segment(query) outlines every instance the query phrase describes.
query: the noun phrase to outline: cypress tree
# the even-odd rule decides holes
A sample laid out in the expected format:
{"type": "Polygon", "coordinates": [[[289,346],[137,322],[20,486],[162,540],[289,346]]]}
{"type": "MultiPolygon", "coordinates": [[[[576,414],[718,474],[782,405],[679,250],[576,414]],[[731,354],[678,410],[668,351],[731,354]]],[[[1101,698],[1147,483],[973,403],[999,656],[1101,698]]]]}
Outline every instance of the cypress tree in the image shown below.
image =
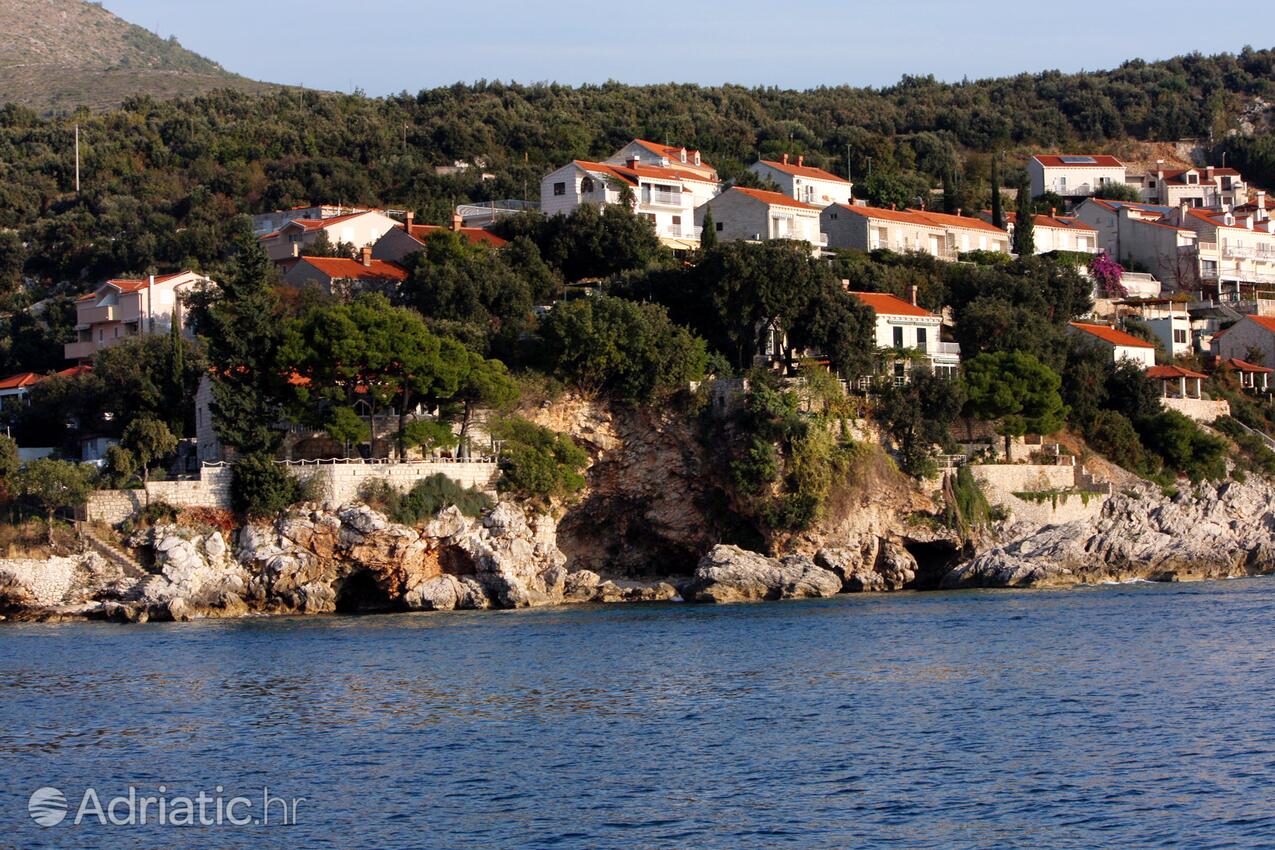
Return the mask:
{"type": "Polygon", "coordinates": [[[1018,189],[1016,220],[1013,242],[1013,252],[1021,256],[1031,256],[1035,254],[1034,235],[1034,206],[1032,202],[1030,184],[1025,176],[1019,184],[1018,189]]]}
{"type": "MultiPolygon", "coordinates": [[[[185,367],[184,356],[185,352],[179,324],[177,320],[177,312],[175,312],[170,326],[169,341],[169,381],[171,389],[170,399],[179,400],[185,397],[185,381],[184,377],[185,367]]],[[[169,423],[171,431],[180,438],[185,434],[185,424],[180,405],[176,405],[172,414],[173,418],[169,423]]]]}
{"type": "Polygon", "coordinates": [[[701,233],[701,250],[707,252],[717,247],[719,241],[716,232],[715,224],[712,215],[711,208],[706,208],[701,233]]]}
{"type": "Polygon", "coordinates": [[[1005,229],[1005,221],[997,155],[992,157],[990,177],[991,187],[991,209],[992,225],[1000,229],[1005,229]]]}

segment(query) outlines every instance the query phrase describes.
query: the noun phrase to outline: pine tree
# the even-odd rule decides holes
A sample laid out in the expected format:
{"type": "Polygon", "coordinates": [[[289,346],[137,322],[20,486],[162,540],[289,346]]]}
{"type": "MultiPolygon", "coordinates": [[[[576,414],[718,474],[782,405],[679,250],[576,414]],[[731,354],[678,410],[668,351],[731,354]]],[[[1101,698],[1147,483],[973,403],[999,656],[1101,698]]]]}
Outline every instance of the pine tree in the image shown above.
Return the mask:
{"type": "Polygon", "coordinates": [[[701,250],[707,252],[717,247],[719,241],[717,236],[715,224],[712,215],[711,208],[706,208],[702,226],[701,239],[701,250]]]}
{"type": "Polygon", "coordinates": [[[1019,182],[1015,228],[1013,240],[1013,252],[1020,256],[1031,256],[1035,254],[1034,233],[1034,206],[1032,202],[1030,185],[1026,177],[1019,182]]]}
{"type": "Polygon", "coordinates": [[[991,214],[993,226],[1005,230],[1005,220],[999,172],[998,156],[992,156],[990,180],[991,186],[991,214]]]}
{"type": "Polygon", "coordinates": [[[229,271],[222,283],[220,295],[207,311],[205,333],[210,361],[214,371],[212,412],[216,429],[222,443],[245,454],[274,452],[280,441],[281,433],[273,427],[279,417],[279,402],[283,388],[276,362],[280,331],[275,298],[270,282],[272,272],[269,260],[256,242],[248,236],[240,241],[229,271]]]}
{"type": "MultiPolygon", "coordinates": [[[[182,339],[180,326],[177,315],[175,310],[170,327],[169,340],[169,368],[170,398],[185,398],[185,345],[182,339]]],[[[180,409],[171,412],[172,418],[169,423],[170,428],[179,438],[185,434],[185,425],[183,413],[180,409]]]]}

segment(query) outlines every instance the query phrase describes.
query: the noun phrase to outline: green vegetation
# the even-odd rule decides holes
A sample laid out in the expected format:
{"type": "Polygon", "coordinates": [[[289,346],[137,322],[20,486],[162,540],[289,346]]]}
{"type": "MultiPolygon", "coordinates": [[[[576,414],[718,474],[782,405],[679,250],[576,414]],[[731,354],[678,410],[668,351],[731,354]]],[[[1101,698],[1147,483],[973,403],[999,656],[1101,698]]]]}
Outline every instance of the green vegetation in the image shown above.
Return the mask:
{"type": "Polygon", "coordinates": [[[993,510],[982,490],[981,486],[967,465],[961,465],[954,474],[946,477],[944,481],[943,494],[944,505],[943,524],[964,536],[968,536],[971,531],[988,527],[993,519],[993,510]]]}
{"type": "Polygon", "coordinates": [[[518,417],[512,417],[491,423],[492,437],[504,443],[499,457],[503,474],[499,484],[501,490],[543,506],[570,499],[584,487],[585,481],[582,471],[588,462],[588,454],[568,436],[554,432],[518,417]]]}
{"type": "Polygon", "coordinates": [[[270,456],[258,453],[241,457],[235,465],[231,488],[231,499],[234,510],[249,519],[265,519],[279,516],[301,500],[304,494],[300,483],[290,474],[284,466],[275,462],[270,456]]]}
{"type": "Polygon", "coordinates": [[[21,496],[45,515],[48,531],[48,543],[51,547],[54,542],[53,520],[57,511],[81,506],[86,503],[92,488],[87,469],[77,464],[61,460],[45,458],[28,463],[19,470],[15,478],[16,490],[21,496]]]}
{"type": "Polygon", "coordinates": [[[880,387],[876,416],[883,429],[896,446],[900,470],[913,477],[924,478],[935,475],[934,446],[948,447],[951,442],[950,425],[960,414],[966,399],[963,381],[941,378],[926,369],[913,368],[909,384],[898,388],[888,381],[880,387]]]}
{"type": "Polygon", "coordinates": [[[465,488],[440,473],[419,482],[407,493],[401,493],[383,479],[371,479],[360,488],[359,499],[383,512],[394,522],[409,525],[415,525],[433,516],[446,507],[455,506],[466,516],[475,517],[492,507],[492,499],[476,488],[465,488]]]}
{"type": "Polygon", "coordinates": [[[1067,411],[1060,393],[1061,377],[1031,355],[1018,352],[1000,352],[996,354],[981,354],[964,363],[964,374],[968,395],[967,414],[982,420],[997,420],[997,433],[1005,437],[1006,455],[1010,456],[1011,438],[1029,433],[1047,435],[1062,429],[1067,411]]]}

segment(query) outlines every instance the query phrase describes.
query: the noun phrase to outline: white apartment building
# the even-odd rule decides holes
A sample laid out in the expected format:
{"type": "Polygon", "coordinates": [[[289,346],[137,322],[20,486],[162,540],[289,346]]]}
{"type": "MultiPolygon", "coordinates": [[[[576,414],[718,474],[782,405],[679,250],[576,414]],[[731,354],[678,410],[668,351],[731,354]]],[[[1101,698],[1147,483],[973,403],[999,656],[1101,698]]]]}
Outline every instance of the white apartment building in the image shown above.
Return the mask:
{"type": "Polygon", "coordinates": [[[781,239],[803,241],[810,244],[813,251],[817,252],[828,243],[820,229],[821,208],[795,200],[785,194],[735,186],[695,210],[695,223],[697,227],[703,227],[707,210],[712,210],[713,225],[720,241],[763,241],[781,239]]]}
{"type": "MultiPolygon", "coordinates": [[[[1051,210],[1051,215],[1036,214],[1033,219],[1034,254],[1041,255],[1056,251],[1064,251],[1094,254],[1098,253],[1098,236],[1097,229],[1073,216],[1057,215],[1056,211],[1051,210]]],[[[1006,213],[1007,232],[1012,240],[1017,223],[1017,213],[1006,213]]]]}
{"type": "Polygon", "coordinates": [[[367,246],[373,246],[387,231],[402,226],[396,221],[378,210],[371,210],[322,219],[302,218],[289,220],[275,231],[259,237],[259,243],[273,262],[285,262],[301,255],[302,250],[318,241],[321,234],[326,233],[331,246],[347,243],[357,251],[367,246]]]}
{"type": "Polygon", "coordinates": [[[750,166],[750,171],[762,178],[769,178],[775,182],[783,193],[796,200],[822,208],[832,204],[853,204],[852,194],[853,184],[848,180],[819,168],[805,165],[803,155],[791,160],[788,154],[784,154],[780,161],[761,160],[750,166]]]}
{"type": "Polygon", "coordinates": [[[71,361],[89,359],[97,352],[131,336],[153,333],[168,333],[174,323],[183,327],[183,310],[180,296],[206,286],[215,285],[211,280],[197,273],[188,271],[164,276],[152,276],[141,279],[118,279],[106,281],[93,292],[78,298],[76,304],[76,341],[64,345],[64,356],[71,361]]]}
{"type": "Polygon", "coordinates": [[[586,204],[601,206],[621,203],[627,191],[632,193],[634,210],[639,215],[650,219],[661,241],[673,248],[692,248],[698,246],[699,234],[695,223],[696,197],[715,197],[719,185],[716,181],[681,170],[643,164],[635,156],[624,165],[577,160],[547,175],[541,183],[541,209],[546,216],[565,215],[586,204]]]}
{"type": "Polygon", "coordinates": [[[1052,192],[1064,198],[1076,198],[1089,196],[1103,186],[1126,183],[1126,165],[1113,156],[1094,154],[1036,154],[1029,159],[1027,165],[1030,181],[1032,196],[1037,197],[1047,192],[1052,192]]]}
{"type": "Polygon", "coordinates": [[[1122,361],[1130,361],[1145,370],[1155,366],[1155,345],[1111,326],[1076,322],[1069,324],[1069,331],[1108,352],[1113,362],[1118,364],[1122,361]]]}
{"type": "Polygon", "coordinates": [[[1248,201],[1248,187],[1237,170],[1229,168],[1217,168],[1212,166],[1184,168],[1165,168],[1164,160],[1158,160],[1155,171],[1129,178],[1131,183],[1139,187],[1143,198],[1147,203],[1173,207],[1183,204],[1198,208],[1219,208],[1225,205],[1232,207],[1244,204],[1248,201]]]}
{"type": "MultiPolygon", "coordinates": [[[[941,341],[940,336],[942,321],[941,317],[897,296],[881,293],[850,291],[849,294],[874,311],[876,317],[875,332],[875,344],[878,349],[889,349],[897,351],[914,350],[927,357],[936,374],[953,377],[959,372],[960,358],[960,344],[941,341]]],[[[898,380],[906,380],[907,361],[902,359],[894,364],[894,377],[898,380]]]]}
{"type": "Polygon", "coordinates": [[[903,252],[924,252],[941,259],[956,260],[962,252],[979,250],[1009,253],[1010,241],[1008,233],[979,218],[920,210],[896,210],[857,205],[836,204],[828,206],[821,214],[821,225],[827,235],[829,247],[869,251],[881,249],[903,252]]]}

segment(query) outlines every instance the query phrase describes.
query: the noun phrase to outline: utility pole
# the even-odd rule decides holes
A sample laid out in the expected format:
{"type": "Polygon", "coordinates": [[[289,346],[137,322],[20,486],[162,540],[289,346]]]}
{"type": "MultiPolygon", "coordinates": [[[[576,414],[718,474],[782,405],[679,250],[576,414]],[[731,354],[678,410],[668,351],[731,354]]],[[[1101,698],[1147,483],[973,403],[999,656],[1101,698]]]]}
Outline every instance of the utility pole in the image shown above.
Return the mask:
{"type": "Polygon", "coordinates": [[[80,143],[79,124],[75,124],[75,189],[77,197],[80,193],[80,143]]]}

